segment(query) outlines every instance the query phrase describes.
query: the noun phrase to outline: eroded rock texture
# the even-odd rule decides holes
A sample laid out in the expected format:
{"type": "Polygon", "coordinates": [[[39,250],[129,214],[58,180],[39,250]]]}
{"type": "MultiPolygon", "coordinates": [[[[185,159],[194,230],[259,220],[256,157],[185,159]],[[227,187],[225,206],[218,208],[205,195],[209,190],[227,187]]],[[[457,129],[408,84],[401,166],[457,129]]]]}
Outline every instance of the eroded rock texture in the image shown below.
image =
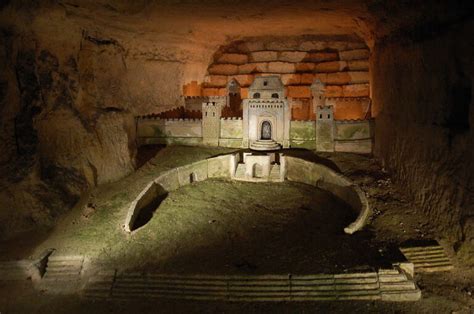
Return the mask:
{"type": "Polygon", "coordinates": [[[127,105],[121,100],[126,98],[117,82],[125,66],[122,61],[122,50],[113,43],[97,42],[74,27],[67,30],[71,33],[67,39],[57,33],[59,29],[52,31],[38,28],[38,33],[22,30],[16,24],[2,30],[0,90],[1,116],[1,147],[0,168],[1,172],[0,215],[3,221],[10,221],[0,227],[0,237],[5,237],[40,226],[50,226],[60,214],[72,207],[86,190],[97,185],[117,180],[133,171],[136,151],[134,118],[127,105]]]}
{"type": "Polygon", "coordinates": [[[464,39],[474,36],[474,24],[470,23],[446,26],[437,30],[437,36],[425,36],[418,38],[395,38],[375,46],[372,64],[374,110],[376,114],[376,155],[380,157],[386,167],[395,174],[399,184],[403,184],[414,198],[417,206],[426,213],[427,219],[437,226],[440,233],[448,236],[455,241],[467,240],[461,250],[474,249],[472,223],[474,212],[474,133],[473,78],[474,69],[472,57],[473,50],[472,43],[464,39]]]}

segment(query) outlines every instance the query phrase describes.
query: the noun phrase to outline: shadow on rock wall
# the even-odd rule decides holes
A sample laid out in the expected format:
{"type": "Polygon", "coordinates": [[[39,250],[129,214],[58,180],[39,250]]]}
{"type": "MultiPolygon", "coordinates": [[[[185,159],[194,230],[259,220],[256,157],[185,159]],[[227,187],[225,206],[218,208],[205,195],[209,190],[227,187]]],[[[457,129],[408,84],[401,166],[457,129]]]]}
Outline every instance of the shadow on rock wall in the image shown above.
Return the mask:
{"type": "Polygon", "coordinates": [[[32,34],[16,33],[13,28],[1,32],[2,54],[0,82],[0,116],[2,157],[0,161],[0,213],[2,221],[9,221],[0,228],[0,238],[5,238],[39,227],[51,226],[59,215],[73,206],[88,188],[117,180],[133,171],[135,164],[135,130],[133,114],[117,99],[124,96],[112,88],[115,83],[101,76],[96,72],[105,70],[100,67],[94,67],[98,62],[104,67],[103,52],[110,53],[108,63],[111,69],[109,75],[119,76],[124,67],[121,56],[121,50],[112,43],[105,50],[103,42],[95,42],[83,34],[83,41],[89,43],[80,46],[75,56],[58,47],[47,47],[32,34]],[[107,94],[117,97],[112,99],[101,96],[107,94]]]}

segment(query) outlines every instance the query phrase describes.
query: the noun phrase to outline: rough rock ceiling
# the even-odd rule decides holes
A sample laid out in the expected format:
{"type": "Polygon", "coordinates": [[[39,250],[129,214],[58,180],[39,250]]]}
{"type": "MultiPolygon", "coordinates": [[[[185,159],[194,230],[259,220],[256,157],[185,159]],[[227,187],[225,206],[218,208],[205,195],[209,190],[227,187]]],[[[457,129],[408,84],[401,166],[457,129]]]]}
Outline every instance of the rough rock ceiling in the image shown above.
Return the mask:
{"type": "Polygon", "coordinates": [[[48,3],[28,0],[11,2],[8,10],[3,10],[2,19],[6,22],[16,15],[12,11],[21,12],[23,16],[28,16],[37,30],[51,28],[64,29],[68,23],[76,27],[105,34],[110,37],[128,41],[156,42],[163,41],[171,45],[175,43],[180,46],[189,45],[211,46],[250,36],[289,36],[307,34],[323,34],[328,35],[355,34],[364,39],[371,48],[376,38],[382,38],[393,32],[416,31],[423,32],[423,28],[416,30],[417,25],[430,25],[430,31],[445,28],[462,20],[472,18],[474,3],[469,1],[455,0],[422,1],[358,0],[291,1],[289,0],[259,1],[177,0],[160,1],[106,0],[93,1],[88,0],[52,1],[48,3]]]}

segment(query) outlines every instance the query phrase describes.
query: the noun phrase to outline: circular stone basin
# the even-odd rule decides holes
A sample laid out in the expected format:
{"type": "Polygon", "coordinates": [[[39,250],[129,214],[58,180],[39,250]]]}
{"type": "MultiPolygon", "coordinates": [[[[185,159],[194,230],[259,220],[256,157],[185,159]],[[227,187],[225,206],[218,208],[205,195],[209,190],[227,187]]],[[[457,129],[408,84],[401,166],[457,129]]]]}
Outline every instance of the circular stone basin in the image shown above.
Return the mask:
{"type": "Polygon", "coordinates": [[[349,206],[326,191],[304,184],[286,181],[282,183],[256,183],[232,181],[221,179],[210,179],[182,187],[169,193],[154,212],[152,218],[134,234],[133,245],[139,245],[124,255],[131,254],[136,260],[130,264],[139,264],[143,269],[173,273],[183,272],[220,273],[304,273],[339,272],[344,269],[366,266],[380,260],[376,248],[371,242],[367,232],[350,235],[344,233],[343,228],[355,219],[355,215],[349,206]]]}

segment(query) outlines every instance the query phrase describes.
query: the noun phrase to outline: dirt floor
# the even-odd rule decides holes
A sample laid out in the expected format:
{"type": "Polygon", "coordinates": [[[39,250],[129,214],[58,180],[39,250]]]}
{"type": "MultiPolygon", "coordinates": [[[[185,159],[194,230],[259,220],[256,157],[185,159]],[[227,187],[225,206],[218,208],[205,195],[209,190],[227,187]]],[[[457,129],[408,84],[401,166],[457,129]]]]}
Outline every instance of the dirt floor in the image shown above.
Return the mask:
{"type": "Polygon", "coordinates": [[[150,257],[145,268],[167,272],[212,273],[224,274],[233,273],[294,273],[337,273],[345,270],[384,266],[376,244],[368,233],[361,233],[351,236],[344,233],[343,228],[355,220],[355,216],[347,205],[333,197],[330,193],[307,185],[287,182],[281,183],[251,183],[214,179],[189,185],[169,194],[156,211],[150,222],[136,231],[136,235],[146,233],[148,238],[153,238],[156,242],[147,246],[145,254],[150,257]]]}
{"type": "Polygon", "coordinates": [[[231,152],[232,149],[176,147],[168,147],[161,150],[133,174],[117,182],[100,187],[85,195],[73,210],[62,218],[54,229],[38,234],[25,236],[0,245],[1,259],[35,257],[51,247],[65,254],[83,254],[118,268],[150,269],[169,272],[236,273],[335,273],[350,269],[372,269],[383,266],[397,258],[396,247],[409,240],[438,239],[455,263],[455,271],[430,275],[417,275],[416,280],[422,291],[422,300],[412,303],[357,302],[243,303],[165,301],[116,303],[87,301],[74,296],[63,297],[46,295],[33,289],[26,283],[0,284],[0,313],[74,313],[187,312],[272,313],[276,312],[371,313],[474,313],[474,302],[472,298],[474,278],[473,270],[458,262],[451,244],[436,234],[436,229],[372,158],[353,154],[317,154],[303,150],[286,150],[286,154],[322,163],[350,177],[367,193],[374,214],[368,226],[362,231],[350,236],[343,233],[343,228],[355,217],[346,206],[326,192],[306,185],[293,183],[245,183],[222,180],[209,180],[187,186],[169,194],[156,211],[150,221],[130,236],[121,229],[130,202],[147,183],[162,171],[208,157],[231,152]]]}

